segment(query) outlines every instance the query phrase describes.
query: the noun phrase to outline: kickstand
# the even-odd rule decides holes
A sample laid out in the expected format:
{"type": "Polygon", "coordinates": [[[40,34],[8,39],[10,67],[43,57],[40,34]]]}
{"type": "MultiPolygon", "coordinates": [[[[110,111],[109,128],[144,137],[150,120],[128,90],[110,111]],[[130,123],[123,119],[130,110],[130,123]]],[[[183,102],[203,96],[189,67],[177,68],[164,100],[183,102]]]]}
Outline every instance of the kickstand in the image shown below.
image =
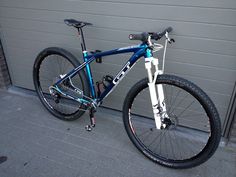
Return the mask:
{"type": "Polygon", "coordinates": [[[90,115],[89,113],[90,119],[90,125],[86,125],[85,128],[87,131],[92,131],[92,128],[96,127],[95,126],[95,120],[94,113],[97,111],[93,108],[90,109],[90,115]]]}

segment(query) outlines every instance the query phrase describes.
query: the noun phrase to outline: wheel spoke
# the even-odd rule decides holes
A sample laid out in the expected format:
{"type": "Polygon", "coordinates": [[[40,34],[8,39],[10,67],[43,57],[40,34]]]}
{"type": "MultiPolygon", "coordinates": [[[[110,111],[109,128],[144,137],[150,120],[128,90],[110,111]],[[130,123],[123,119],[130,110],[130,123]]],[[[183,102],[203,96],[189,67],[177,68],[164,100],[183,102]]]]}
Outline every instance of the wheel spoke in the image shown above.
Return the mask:
{"type": "Polygon", "coordinates": [[[171,104],[170,107],[169,112],[171,112],[172,105],[173,107],[175,103],[177,99],[177,98],[182,91],[183,90],[179,90],[179,91],[176,95],[174,99],[173,103],[169,103],[171,104]]]}
{"type": "Polygon", "coordinates": [[[200,113],[198,114],[194,114],[182,115],[181,118],[188,117],[197,117],[205,115],[206,117],[206,113],[200,113]]]}
{"type": "Polygon", "coordinates": [[[129,109],[133,110],[135,119],[131,119],[132,126],[135,130],[134,136],[138,141],[133,141],[137,144],[140,144],[138,148],[147,153],[147,157],[154,157],[163,162],[169,162],[173,163],[186,162],[190,159],[194,159],[202,155],[201,151],[205,150],[207,142],[208,142],[211,136],[211,130],[206,131],[205,125],[207,127],[211,126],[209,120],[210,120],[206,111],[204,100],[206,98],[200,98],[201,94],[196,99],[195,95],[199,95],[197,88],[191,89],[195,86],[190,87],[186,80],[178,79],[170,83],[169,79],[167,82],[161,83],[163,87],[167,109],[167,114],[163,114],[162,120],[167,121],[166,126],[159,130],[156,129],[152,111],[146,111],[148,108],[148,104],[152,109],[152,105],[145,99],[149,90],[147,85],[141,89],[137,87],[135,91],[138,92],[133,100],[129,109]],[[153,129],[149,126],[152,124],[155,125],[153,129]],[[151,117],[151,119],[147,119],[144,117],[151,117]],[[141,116],[137,113],[143,114],[141,116]]]}
{"type": "MultiPolygon", "coordinates": [[[[178,106],[182,104],[187,97],[189,95],[184,96],[176,105],[178,105],[178,106]]],[[[174,109],[170,112],[172,113],[176,110],[173,108],[174,109]]]]}
{"type": "Polygon", "coordinates": [[[138,134],[136,133],[137,136],[140,137],[144,136],[145,134],[150,132],[150,130],[147,130],[143,132],[144,133],[138,134]]]}
{"type": "Polygon", "coordinates": [[[186,110],[192,106],[195,101],[195,100],[191,102],[179,115],[176,116],[179,117],[186,111],[186,110]]]}
{"type": "MultiPolygon", "coordinates": [[[[80,110],[81,106],[72,106],[67,100],[71,100],[70,99],[64,96],[59,93],[57,93],[59,96],[58,100],[59,102],[57,104],[49,92],[49,86],[58,80],[62,74],[66,74],[68,68],[69,68],[73,69],[73,65],[71,61],[69,59],[65,58],[61,55],[56,54],[52,54],[44,58],[40,64],[38,71],[39,88],[41,89],[42,93],[42,100],[46,102],[46,105],[49,105],[50,110],[51,109],[58,114],[59,114],[63,117],[67,115],[69,116],[75,114],[80,110]]],[[[80,85],[76,85],[79,89],[84,90],[83,80],[82,79],[80,75],[81,74],[78,74],[74,76],[73,81],[79,81],[77,82],[81,84],[80,85]]],[[[74,105],[75,105],[79,104],[77,102],[73,102],[74,105]]]]}
{"type": "Polygon", "coordinates": [[[172,154],[175,159],[176,159],[173,146],[170,134],[170,131],[168,131],[169,138],[171,149],[172,154]]]}
{"type": "Polygon", "coordinates": [[[154,140],[146,147],[150,147],[155,141],[156,143],[156,140],[160,137],[161,133],[154,138],[154,140]]]}
{"type": "MultiPolygon", "coordinates": [[[[179,148],[178,148],[179,152],[180,158],[183,159],[182,157],[182,153],[181,152],[182,148],[179,148]]],[[[176,141],[177,140],[179,139],[177,137],[175,131],[173,131],[173,133],[176,141]]],[[[177,146],[180,147],[179,142],[178,140],[176,144],[177,146]]]]}

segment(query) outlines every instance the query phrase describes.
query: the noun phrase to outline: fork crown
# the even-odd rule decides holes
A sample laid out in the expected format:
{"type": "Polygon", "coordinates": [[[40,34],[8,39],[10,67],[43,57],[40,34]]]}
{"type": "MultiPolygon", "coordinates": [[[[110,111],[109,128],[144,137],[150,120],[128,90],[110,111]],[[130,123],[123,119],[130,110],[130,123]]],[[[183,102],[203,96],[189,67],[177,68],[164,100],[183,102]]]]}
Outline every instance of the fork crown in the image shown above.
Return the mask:
{"type": "Polygon", "coordinates": [[[149,58],[153,56],[152,51],[152,50],[148,48],[146,49],[145,58],[149,58]]]}

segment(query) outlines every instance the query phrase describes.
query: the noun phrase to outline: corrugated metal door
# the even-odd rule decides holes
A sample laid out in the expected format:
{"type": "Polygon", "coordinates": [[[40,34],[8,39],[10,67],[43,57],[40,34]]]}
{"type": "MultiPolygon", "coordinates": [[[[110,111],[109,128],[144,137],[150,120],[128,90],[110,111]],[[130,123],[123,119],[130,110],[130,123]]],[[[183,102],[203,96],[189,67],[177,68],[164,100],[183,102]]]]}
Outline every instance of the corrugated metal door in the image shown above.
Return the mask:
{"type": "MultiPolygon", "coordinates": [[[[224,120],[232,91],[236,76],[236,0],[217,0],[213,1],[209,0],[191,1],[151,0],[144,1],[138,0],[89,0],[85,1],[53,0],[0,0],[0,8],[1,38],[6,56],[13,84],[16,86],[33,89],[32,76],[32,65],[37,54],[43,49],[50,46],[57,46],[65,48],[80,57],[80,47],[79,40],[76,36],[76,31],[63,23],[63,19],[68,18],[73,18],[93,23],[94,25],[85,29],[87,47],[92,50],[98,49],[105,50],[121,47],[133,44],[133,41],[127,40],[130,33],[146,31],[158,31],[168,26],[174,27],[173,37],[178,41],[167,50],[166,72],[182,76],[194,82],[206,91],[215,103],[220,113],[222,120],[224,120]]],[[[134,83],[142,78],[146,77],[146,72],[142,61],[127,76],[110,96],[104,102],[104,106],[121,110],[124,97],[127,92],[134,83]]],[[[115,74],[122,66],[129,56],[127,55],[119,55],[117,56],[104,58],[103,64],[92,63],[94,80],[100,79],[103,75],[110,74],[115,74]]]]}

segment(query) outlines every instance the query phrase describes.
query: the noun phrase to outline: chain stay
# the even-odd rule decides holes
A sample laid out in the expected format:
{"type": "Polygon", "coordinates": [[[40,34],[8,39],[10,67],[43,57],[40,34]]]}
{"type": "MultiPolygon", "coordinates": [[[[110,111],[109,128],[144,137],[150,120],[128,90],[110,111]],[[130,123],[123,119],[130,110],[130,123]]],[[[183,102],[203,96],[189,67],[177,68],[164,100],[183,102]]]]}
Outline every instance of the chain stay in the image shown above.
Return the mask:
{"type": "MultiPolygon", "coordinates": [[[[57,86],[51,86],[49,87],[49,91],[51,95],[56,92],[68,98],[78,102],[82,104],[87,107],[89,107],[89,109],[93,108],[96,109],[98,107],[98,103],[97,105],[96,101],[89,97],[83,94],[83,91],[77,88],[72,84],[72,86],[75,88],[68,88],[68,87],[66,88],[71,90],[69,91],[73,91],[76,94],[80,94],[82,98],[80,98],[76,97],[64,92],[57,86]]],[[[84,109],[80,108],[78,109],[84,111],[88,110],[88,109],[84,109]]],[[[72,83],[71,80],[70,82],[72,83]]]]}

